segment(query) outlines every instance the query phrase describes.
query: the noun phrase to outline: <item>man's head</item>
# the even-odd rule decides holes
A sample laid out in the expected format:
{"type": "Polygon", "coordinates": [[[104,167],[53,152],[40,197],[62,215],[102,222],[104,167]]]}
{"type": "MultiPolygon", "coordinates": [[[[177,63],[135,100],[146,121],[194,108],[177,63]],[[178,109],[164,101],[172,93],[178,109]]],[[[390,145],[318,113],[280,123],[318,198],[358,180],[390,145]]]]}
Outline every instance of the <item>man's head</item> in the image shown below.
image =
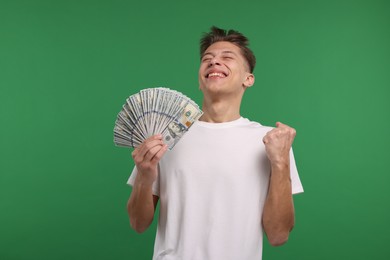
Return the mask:
{"type": "Polygon", "coordinates": [[[209,33],[204,33],[200,41],[200,53],[201,59],[208,47],[213,44],[220,41],[230,42],[240,48],[241,52],[247,63],[249,72],[252,73],[256,64],[256,59],[252,51],[248,48],[249,41],[244,35],[237,31],[233,30],[227,30],[229,31],[212,26],[209,33]]]}
{"type": "Polygon", "coordinates": [[[254,84],[254,75],[251,73],[255,65],[255,58],[251,50],[247,47],[248,43],[248,39],[238,32],[231,30],[226,33],[226,31],[212,26],[210,33],[204,34],[200,42],[201,46],[201,62],[199,70],[199,88],[204,92],[205,96],[219,98],[230,96],[231,98],[240,100],[246,89],[254,84]]]}

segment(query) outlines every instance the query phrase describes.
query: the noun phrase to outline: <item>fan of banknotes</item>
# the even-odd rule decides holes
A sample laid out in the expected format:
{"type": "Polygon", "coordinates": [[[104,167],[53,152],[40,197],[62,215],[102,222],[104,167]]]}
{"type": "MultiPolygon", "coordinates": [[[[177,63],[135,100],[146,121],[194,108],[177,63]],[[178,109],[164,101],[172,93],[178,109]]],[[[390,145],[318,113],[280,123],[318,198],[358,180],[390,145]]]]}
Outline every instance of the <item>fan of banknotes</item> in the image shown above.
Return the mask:
{"type": "Polygon", "coordinates": [[[130,147],[137,147],[146,139],[151,136],[157,134],[162,134],[164,143],[168,144],[168,149],[172,149],[175,145],[191,126],[203,113],[195,102],[180,92],[166,88],[150,88],[144,89],[128,98],[117,116],[114,129],[114,142],[117,146],[130,147]]]}

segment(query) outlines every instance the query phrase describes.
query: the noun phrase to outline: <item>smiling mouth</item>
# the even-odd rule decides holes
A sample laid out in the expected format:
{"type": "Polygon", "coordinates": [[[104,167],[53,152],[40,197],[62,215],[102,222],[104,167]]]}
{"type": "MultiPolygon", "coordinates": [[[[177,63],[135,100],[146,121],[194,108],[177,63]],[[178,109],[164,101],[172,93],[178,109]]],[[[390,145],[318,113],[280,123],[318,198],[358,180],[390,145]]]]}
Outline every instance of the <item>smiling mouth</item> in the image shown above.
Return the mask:
{"type": "Polygon", "coordinates": [[[227,75],[223,73],[215,72],[211,73],[210,73],[206,75],[206,78],[225,78],[227,75]]]}

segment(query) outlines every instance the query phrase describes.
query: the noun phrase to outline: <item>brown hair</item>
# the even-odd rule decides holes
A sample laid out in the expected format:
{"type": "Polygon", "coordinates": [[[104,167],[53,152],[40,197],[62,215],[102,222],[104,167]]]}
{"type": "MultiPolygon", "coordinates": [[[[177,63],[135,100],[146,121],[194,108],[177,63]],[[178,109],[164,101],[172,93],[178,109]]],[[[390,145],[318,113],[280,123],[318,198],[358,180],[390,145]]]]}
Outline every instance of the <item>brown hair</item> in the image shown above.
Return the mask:
{"type": "Polygon", "coordinates": [[[224,41],[229,42],[235,45],[240,48],[242,54],[246,60],[248,64],[250,72],[252,73],[254,69],[256,63],[256,59],[253,53],[249,48],[249,40],[244,35],[237,31],[233,30],[229,30],[227,31],[214,26],[212,26],[209,33],[204,33],[200,41],[200,56],[202,57],[207,48],[213,44],[220,41],[224,41]]]}

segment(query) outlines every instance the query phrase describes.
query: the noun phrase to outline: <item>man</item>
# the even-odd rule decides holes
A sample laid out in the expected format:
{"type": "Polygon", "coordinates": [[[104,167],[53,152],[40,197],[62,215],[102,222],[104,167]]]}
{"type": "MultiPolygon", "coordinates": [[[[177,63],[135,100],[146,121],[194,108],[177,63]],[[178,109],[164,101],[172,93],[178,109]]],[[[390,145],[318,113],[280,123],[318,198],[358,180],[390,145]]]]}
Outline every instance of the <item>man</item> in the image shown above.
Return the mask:
{"type": "Polygon", "coordinates": [[[192,126],[171,151],[167,151],[161,135],[151,137],[133,151],[132,156],[136,166],[128,182],[133,188],[128,204],[128,210],[131,226],[138,232],[143,232],[152,222],[158,200],[160,200],[160,212],[153,259],[214,260],[250,260],[262,258],[262,239],[264,230],[270,243],[275,246],[285,243],[294,224],[294,211],[292,195],[303,191],[297,172],[291,148],[295,135],[295,129],[281,123],[276,123],[276,128],[267,127],[240,117],[240,105],[245,90],[254,84],[255,79],[252,73],[255,65],[255,58],[248,46],[248,39],[240,33],[232,30],[227,32],[213,26],[210,33],[204,35],[201,41],[201,62],[199,70],[199,86],[204,95],[202,108],[204,113],[200,120],[192,126]]]}

